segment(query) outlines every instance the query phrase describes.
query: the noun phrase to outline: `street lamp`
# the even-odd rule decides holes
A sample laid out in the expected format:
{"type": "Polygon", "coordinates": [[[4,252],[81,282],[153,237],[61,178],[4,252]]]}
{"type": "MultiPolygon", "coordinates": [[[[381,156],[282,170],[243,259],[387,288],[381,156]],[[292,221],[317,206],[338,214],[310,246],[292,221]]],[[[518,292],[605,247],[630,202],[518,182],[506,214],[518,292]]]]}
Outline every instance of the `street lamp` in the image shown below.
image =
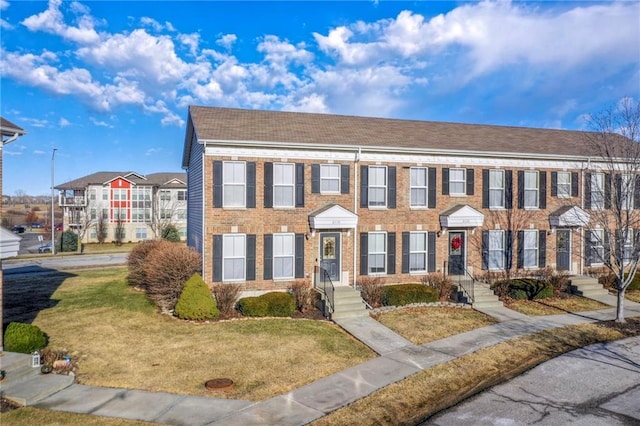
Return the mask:
{"type": "Polygon", "coordinates": [[[55,226],[54,221],[55,223],[54,199],[54,163],[55,153],[57,150],[57,148],[53,148],[52,152],[51,163],[51,251],[52,255],[55,255],[55,226]]]}

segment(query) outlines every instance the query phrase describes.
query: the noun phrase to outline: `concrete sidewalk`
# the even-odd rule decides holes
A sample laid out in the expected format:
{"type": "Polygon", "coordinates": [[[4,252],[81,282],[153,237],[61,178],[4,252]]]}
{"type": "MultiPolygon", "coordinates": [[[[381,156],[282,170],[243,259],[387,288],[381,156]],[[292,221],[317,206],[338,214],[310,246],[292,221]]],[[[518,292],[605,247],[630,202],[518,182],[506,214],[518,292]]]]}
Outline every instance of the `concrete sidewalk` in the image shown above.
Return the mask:
{"type": "MultiPolygon", "coordinates": [[[[593,322],[615,318],[615,308],[606,310],[541,317],[522,317],[515,315],[516,319],[507,319],[498,323],[423,345],[415,345],[373,320],[357,319],[344,324],[350,333],[373,347],[381,356],[321,379],[282,395],[260,402],[243,401],[133,390],[92,387],[66,382],[58,383],[67,376],[41,375],[28,365],[30,357],[25,355],[5,353],[0,362],[8,374],[0,389],[6,397],[47,409],[140,420],[175,425],[300,425],[308,423],[390,384],[401,380],[422,370],[516,337],[543,330],[574,324],[593,322]]],[[[640,316],[640,307],[625,304],[627,316],[640,316]]]]}

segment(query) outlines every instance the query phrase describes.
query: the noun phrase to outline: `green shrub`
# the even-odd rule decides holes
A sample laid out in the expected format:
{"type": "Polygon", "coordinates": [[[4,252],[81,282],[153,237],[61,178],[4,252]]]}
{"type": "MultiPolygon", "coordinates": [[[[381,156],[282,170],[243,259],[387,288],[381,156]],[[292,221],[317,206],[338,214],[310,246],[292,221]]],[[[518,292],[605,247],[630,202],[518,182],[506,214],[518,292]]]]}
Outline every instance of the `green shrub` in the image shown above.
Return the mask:
{"type": "Polygon", "coordinates": [[[385,286],[385,294],[383,300],[385,305],[390,306],[401,306],[413,303],[427,303],[436,302],[439,296],[437,290],[422,284],[399,284],[399,285],[385,286]]]}
{"type": "Polygon", "coordinates": [[[211,294],[207,285],[199,274],[194,274],[186,282],[179,297],[175,307],[174,314],[181,319],[194,320],[200,320],[213,319],[217,318],[220,314],[215,301],[211,294]]]}
{"type": "Polygon", "coordinates": [[[536,279],[525,278],[523,279],[517,279],[509,282],[508,292],[508,296],[514,299],[523,300],[536,300],[554,297],[554,287],[536,279]]]}
{"type": "Polygon", "coordinates": [[[9,352],[15,352],[29,354],[46,346],[47,342],[47,338],[44,332],[37,326],[29,324],[14,322],[10,322],[6,329],[4,337],[4,349],[9,352]]]}
{"type": "Polygon", "coordinates": [[[640,274],[636,274],[634,277],[633,281],[630,283],[627,289],[628,290],[640,290],[640,274]]]}
{"type": "Polygon", "coordinates": [[[60,246],[62,252],[73,252],[77,251],[78,245],[78,235],[71,230],[65,230],[61,235],[61,241],[60,246]]]}
{"type": "Polygon", "coordinates": [[[161,236],[162,239],[172,242],[179,242],[181,241],[179,232],[175,225],[169,224],[162,229],[161,236]]]}
{"type": "Polygon", "coordinates": [[[293,315],[296,309],[295,299],[291,294],[280,292],[271,292],[255,297],[251,297],[241,298],[238,303],[238,309],[244,316],[262,317],[267,316],[284,317],[288,317],[293,315]]]}

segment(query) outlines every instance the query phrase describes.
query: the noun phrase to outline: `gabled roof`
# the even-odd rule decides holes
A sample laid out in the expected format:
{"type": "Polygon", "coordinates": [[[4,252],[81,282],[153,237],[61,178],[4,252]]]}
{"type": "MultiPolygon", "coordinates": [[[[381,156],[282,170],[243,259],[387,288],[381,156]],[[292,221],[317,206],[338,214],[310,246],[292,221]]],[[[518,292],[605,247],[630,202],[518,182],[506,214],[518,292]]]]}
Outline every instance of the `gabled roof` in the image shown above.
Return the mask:
{"type": "Polygon", "coordinates": [[[121,178],[125,179],[131,182],[135,185],[140,185],[157,186],[175,188],[186,188],[186,173],[181,172],[175,173],[156,173],[145,175],[130,171],[124,172],[98,172],[55,186],[55,189],[62,190],[80,190],[85,189],[90,185],[104,185],[116,179],[121,178]]]}
{"type": "Polygon", "coordinates": [[[3,136],[12,136],[17,133],[20,135],[26,134],[26,131],[20,127],[8,120],[0,116],[0,131],[3,136]]]}
{"type": "Polygon", "coordinates": [[[591,154],[584,132],[561,130],[421,121],[308,113],[271,111],[195,106],[190,106],[183,162],[183,166],[187,166],[192,134],[195,134],[199,143],[235,143],[247,145],[293,145],[298,144],[329,148],[355,148],[415,152],[502,154],[541,156],[585,157],[591,154]]]}

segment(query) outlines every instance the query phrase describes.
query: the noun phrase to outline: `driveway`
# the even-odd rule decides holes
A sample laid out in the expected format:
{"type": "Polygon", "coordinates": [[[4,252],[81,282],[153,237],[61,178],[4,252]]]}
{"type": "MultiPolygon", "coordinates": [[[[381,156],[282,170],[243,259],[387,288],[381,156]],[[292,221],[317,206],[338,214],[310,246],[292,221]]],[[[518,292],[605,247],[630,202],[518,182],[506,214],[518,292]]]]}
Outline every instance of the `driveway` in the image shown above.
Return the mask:
{"type": "Polygon", "coordinates": [[[544,363],[504,384],[496,386],[426,421],[424,425],[546,425],[640,425],[640,336],[606,344],[598,344],[573,351],[544,363]]]}

